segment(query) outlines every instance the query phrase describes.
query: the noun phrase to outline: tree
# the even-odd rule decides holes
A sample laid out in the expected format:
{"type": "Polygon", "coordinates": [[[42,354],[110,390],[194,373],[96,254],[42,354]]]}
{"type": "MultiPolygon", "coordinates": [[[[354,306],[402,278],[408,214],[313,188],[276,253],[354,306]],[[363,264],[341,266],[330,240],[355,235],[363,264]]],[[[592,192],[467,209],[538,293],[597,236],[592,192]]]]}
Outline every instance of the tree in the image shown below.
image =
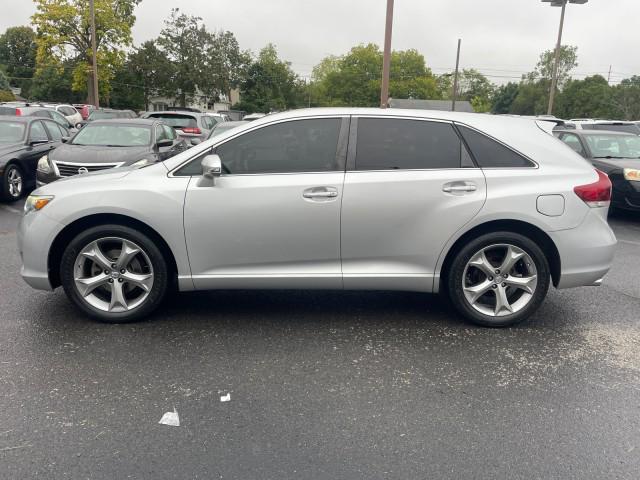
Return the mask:
{"type": "Polygon", "coordinates": [[[546,113],[549,93],[549,81],[541,80],[536,82],[530,81],[524,81],[519,85],[518,93],[510,107],[509,113],[519,115],[540,115],[546,113]]]}
{"type": "Polygon", "coordinates": [[[251,57],[248,52],[240,50],[239,44],[233,33],[227,31],[223,31],[210,35],[206,58],[205,75],[203,76],[202,89],[208,96],[217,100],[223,95],[230,99],[232,89],[237,88],[242,80],[251,61],[251,57]]]}
{"type": "Polygon", "coordinates": [[[248,67],[246,79],[241,83],[241,102],[236,108],[252,112],[263,112],[278,111],[295,108],[304,104],[305,86],[291,68],[290,63],[279,59],[275,45],[269,44],[261,50],[256,60],[248,67]]]}
{"type": "Polygon", "coordinates": [[[498,87],[494,92],[492,99],[492,104],[491,111],[495,114],[505,114],[510,113],[511,107],[519,93],[519,85],[514,82],[510,82],[505,85],[498,87]]]}
{"type": "Polygon", "coordinates": [[[10,91],[10,85],[8,80],[5,74],[1,71],[0,72],[0,91],[10,91]]]}
{"type": "Polygon", "coordinates": [[[491,106],[491,100],[493,93],[495,87],[483,74],[474,69],[464,69],[459,76],[457,99],[471,102],[476,112],[488,112],[491,106]]]}
{"type": "Polygon", "coordinates": [[[174,8],[171,12],[169,19],[165,20],[165,26],[162,30],[157,41],[163,52],[173,65],[173,76],[168,88],[174,96],[178,98],[181,106],[186,106],[187,99],[193,98],[197,93],[198,87],[206,76],[206,57],[207,47],[210,42],[210,35],[204,26],[200,17],[181,14],[179,8],[174,8]]]}
{"type": "MultiPolygon", "coordinates": [[[[75,92],[86,93],[90,100],[93,95],[91,34],[89,4],[84,0],[34,0],[36,4],[36,13],[31,17],[38,34],[36,38],[38,70],[58,65],[62,62],[70,62],[73,67],[72,76],[73,80],[72,87],[75,92]]],[[[108,96],[116,69],[122,65],[125,57],[123,48],[132,44],[131,30],[135,20],[134,9],[141,0],[95,0],[96,39],[98,72],[102,96],[108,96]]]]}
{"type": "Polygon", "coordinates": [[[620,84],[612,88],[613,99],[613,103],[618,114],[616,118],[622,118],[628,120],[636,120],[640,119],[640,76],[634,76],[630,78],[622,80],[620,84]]]}
{"type": "Polygon", "coordinates": [[[140,47],[135,49],[130,54],[125,66],[131,76],[130,81],[136,87],[131,87],[130,89],[136,90],[136,108],[148,110],[150,97],[157,95],[171,95],[173,88],[172,84],[175,74],[175,69],[173,64],[161,50],[156,47],[156,42],[152,40],[144,42],[140,47]]]}
{"type": "Polygon", "coordinates": [[[73,102],[82,101],[82,93],[72,91],[73,76],[74,64],[70,63],[62,63],[50,64],[39,67],[36,71],[31,88],[31,98],[35,100],[42,100],[64,102],[73,102]]]}
{"type": "Polygon", "coordinates": [[[581,80],[569,80],[558,98],[557,107],[557,114],[562,117],[571,118],[581,117],[584,118],[615,118],[617,113],[613,101],[613,91],[605,78],[599,75],[595,75],[581,80]]]}
{"type": "Polygon", "coordinates": [[[34,31],[28,26],[9,27],[4,34],[0,35],[0,65],[4,65],[7,75],[11,77],[10,82],[13,85],[22,89],[21,95],[28,98],[30,94],[29,90],[35,69],[36,50],[35,37],[34,31]]]}
{"type": "MultiPolygon", "coordinates": [[[[558,88],[562,89],[564,85],[570,78],[570,72],[578,66],[577,57],[577,46],[561,46],[559,58],[559,64],[557,73],[558,81],[558,88]]],[[[534,81],[539,79],[552,80],[553,74],[553,69],[555,62],[555,50],[547,50],[540,55],[539,60],[534,71],[528,74],[530,80],[534,81]]]]}

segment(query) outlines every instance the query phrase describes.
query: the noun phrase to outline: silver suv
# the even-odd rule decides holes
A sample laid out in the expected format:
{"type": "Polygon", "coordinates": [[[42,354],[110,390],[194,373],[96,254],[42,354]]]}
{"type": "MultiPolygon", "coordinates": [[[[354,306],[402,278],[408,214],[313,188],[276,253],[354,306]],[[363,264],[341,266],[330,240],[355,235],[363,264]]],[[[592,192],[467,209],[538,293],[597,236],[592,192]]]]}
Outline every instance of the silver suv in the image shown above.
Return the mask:
{"type": "Polygon", "coordinates": [[[532,120],[475,114],[366,109],[312,109],[272,115],[228,131],[166,161],[140,169],[124,168],[80,176],[40,188],[29,197],[18,233],[23,277],[34,288],[49,290],[62,285],[70,299],[86,313],[108,323],[130,321],[151,313],[175,284],[182,291],[212,289],[326,289],[397,290],[446,293],[459,312],[471,321],[488,326],[507,326],[526,319],[538,309],[551,283],[558,288],[597,285],[610,268],[617,240],[606,222],[611,192],[610,180],[532,120]]]}

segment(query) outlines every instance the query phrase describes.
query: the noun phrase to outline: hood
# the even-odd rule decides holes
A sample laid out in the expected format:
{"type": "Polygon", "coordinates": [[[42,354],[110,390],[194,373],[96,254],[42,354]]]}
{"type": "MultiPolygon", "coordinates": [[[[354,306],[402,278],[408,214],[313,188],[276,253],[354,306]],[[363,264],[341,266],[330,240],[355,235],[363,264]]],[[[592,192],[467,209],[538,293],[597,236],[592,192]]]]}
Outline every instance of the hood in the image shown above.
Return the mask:
{"type": "Polygon", "coordinates": [[[94,146],[85,146],[69,144],[62,144],[49,154],[50,160],[55,161],[77,163],[123,163],[127,165],[144,158],[150,153],[151,146],[133,147],[116,147],[94,146]]]}
{"type": "Polygon", "coordinates": [[[615,170],[621,170],[625,168],[640,169],[640,159],[593,159],[593,165],[607,173],[611,172],[615,170]]]}
{"type": "Polygon", "coordinates": [[[17,142],[19,143],[10,143],[6,144],[4,143],[0,143],[0,156],[18,151],[26,147],[25,146],[22,142],[17,142]]]}

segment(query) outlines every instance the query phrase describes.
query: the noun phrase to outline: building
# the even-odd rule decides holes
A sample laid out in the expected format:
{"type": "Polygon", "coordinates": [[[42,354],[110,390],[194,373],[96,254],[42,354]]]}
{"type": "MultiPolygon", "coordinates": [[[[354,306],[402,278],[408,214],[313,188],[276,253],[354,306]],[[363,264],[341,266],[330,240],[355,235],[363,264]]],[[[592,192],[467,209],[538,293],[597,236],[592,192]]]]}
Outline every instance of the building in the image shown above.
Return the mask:
{"type": "MultiPolygon", "coordinates": [[[[235,89],[230,91],[230,99],[224,96],[218,101],[214,101],[198,92],[192,98],[188,98],[185,107],[197,109],[203,112],[211,111],[214,112],[231,110],[231,107],[240,101],[240,95],[239,90],[235,89]]],[[[170,107],[179,106],[179,99],[176,97],[154,96],[149,99],[149,111],[163,111],[170,107]]]]}
{"type": "MultiPolygon", "coordinates": [[[[452,100],[430,100],[408,99],[392,99],[389,100],[389,108],[410,109],[426,110],[447,111],[452,111],[452,100]]],[[[465,112],[474,113],[473,107],[469,101],[456,101],[456,106],[455,110],[459,112],[465,112]]]]}

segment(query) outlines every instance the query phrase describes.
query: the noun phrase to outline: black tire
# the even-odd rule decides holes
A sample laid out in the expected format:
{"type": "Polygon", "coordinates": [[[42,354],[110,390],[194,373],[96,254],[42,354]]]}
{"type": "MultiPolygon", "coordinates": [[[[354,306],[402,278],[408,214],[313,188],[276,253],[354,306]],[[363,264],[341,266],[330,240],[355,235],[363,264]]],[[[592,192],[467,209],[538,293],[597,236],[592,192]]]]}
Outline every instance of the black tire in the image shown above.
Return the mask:
{"type": "Polygon", "coordinates": [[[25,182],[24,175],[21,169],[18,165],[14,164],[8,164],[5,168],[2,178],[2,185],[0,189],[0,193],[3,201],[14,202],[20,199],[24,193],[25,187],[25,182]],[[17,195],[13,195],[10,190],[10,180],[13,175],[18,175],[20,179],[21,183],[21,190],[17,195]]]}
{"type": "Polygon", "coordinates": [[[114,224],[93,227],[79,234],[69,243],[62,256],[60,266],[61,283],[69,299],[82,311],[89,316],[99,321],[107,323],[126,323],[138,320],[150,314],[161,304],[165,297],[170,284],[167,263],[161,251],[148,236],[133,228],[114,224]],[[107,312],[94,307],[85,301],[76,286],[74,278],[74,269],[76,260],[81,250],[94,241],[106,237],[118,237],[133,242],[141,248],[150,260],[153,270],[153,284],[144,302],[134,308],[125,312],[107,312]]]}
{"type": "Polygon", "coordinates": [[[539,307],[546,296],[550,283],[550,268],[545,254],[535,242],[520,234],[506,231],[485,234],[467,243],[456,254],[446,275],[446,281],[447,295],[455,309],[467,319],[476,324],[487,327],[506,327],[515,325],[529,318],[539,307]],[[520,310],[514,313],[501,316],[486,315],[472,307],[463,290],[463,277],[467,264],[475,254],[484,248],[497,244],[508,244],[518,247],[528,254],[535,264],[537,276],[537,285],[528,303],[520,310]]]}

